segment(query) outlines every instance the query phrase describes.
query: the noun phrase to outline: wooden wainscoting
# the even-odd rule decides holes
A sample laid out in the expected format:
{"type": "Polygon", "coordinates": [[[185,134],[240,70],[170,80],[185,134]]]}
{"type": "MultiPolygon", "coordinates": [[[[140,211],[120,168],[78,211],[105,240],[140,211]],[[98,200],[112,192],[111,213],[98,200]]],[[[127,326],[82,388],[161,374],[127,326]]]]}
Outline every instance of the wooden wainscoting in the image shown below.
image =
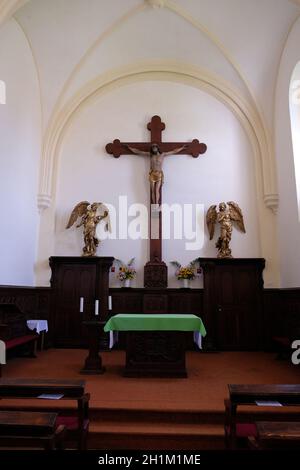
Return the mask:
{"type": "Polygon", "coordinates": [[[49,329],[48,340],[51,344],[52,340],[51,335],[53,331],[52,325],[51,306],[51,287],[37,287],[15,286],[0,286],[0,304],[16,304],[25,315],[27,319],[44,319],[48,321],[49,329]]]}
{"type": "MultiPolygon", "coordinates": [[[[201,316],[205,322],[204,301],[204,289],[177,289],[111,288],[108,293],[112,296],[113,309],[111,314],[124,313],[191,313],[201,316]]],[[[262,349],[271,350],[275,347],[272,338],[276,336],[293,337],[298,331],[300,340],[300,287],[291,289],[263,289],[262,327],[262,349]]],[[[52,289],[48,287],[34,287],[0,286],[0,303],[11,303],[17,305],[27,318],[36,318],[47,319],[49,324],[49,333],[48,337],[51,345],[55,335],[53,320],[53,313],[51,309],[51,299],[52,289]]]]}

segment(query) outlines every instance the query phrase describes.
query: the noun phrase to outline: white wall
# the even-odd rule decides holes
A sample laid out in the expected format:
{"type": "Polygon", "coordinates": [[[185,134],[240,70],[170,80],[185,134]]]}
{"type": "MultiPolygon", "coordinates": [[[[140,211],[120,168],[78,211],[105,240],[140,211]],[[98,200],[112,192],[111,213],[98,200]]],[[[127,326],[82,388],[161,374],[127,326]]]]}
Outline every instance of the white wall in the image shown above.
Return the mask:
{"type": "Polygon", "coordinates": [[[7,99],[5,105],[0,105],[0,180],[1,220],[0,243],[0,284],[29,285],[34,285],[34,268],[36,249],[38,216],[36,203],[40,150],[39,132],[40,128],[40,114],[38,86],[35,69],[30,50],[23,34],[15,22],[11,20],[0,29],[0,79],[6,82],[7,99]]]}
{"type": "MultiPolygon", "coordinates": [[[[224,201],[233,200],[239,203],[244,213],[247,235],[234,230],[232,240],[232,249],[235,257],[255,257],[261,255],[259,242],[253,157],[249,142],[238,121],[226,107],[208,94],[184,84],[156,81],[146,81],[123,86],[108,93],[82,108],[70,126],[63,142],[58,171],[58,180],[56,204],[55,245],[54,251],[56,255],[81,255],[82,230],[74,228],[65,230],[70,211],[79,200],[100,201],[118,205],[118,195],[128,195],[128,204],[137,203],[148,205],[149,185],[147,179],[150,164],[146,157],[126,156],[116,159],[105,152],[105,145],[116,138],[126,141],[149,141],[149,133],[145,127],[153,114],[161,116],[167,127],[163,134],[163,141],[189,141],[196,137],[208,144],[208,152],[197,159],[186,156],[171,156],[166,158],[164,166],[165,180],[163,199],[165,203],[202,203],[207,211],[210,205],[224,201]]],[[[143,266],[149,258],[148,240],[105,240],[98,251],[98,255],[112,255],[127,262],[131,257],[135,257],[138,274],[136,285],[143,286],[143,266]]],[[[174,259],[184,264],[199,256],[216,256],[215,241],[209,242],[206,232],[204,247],[198,251],[185,251],[185,240],[170,240],[163,242],[163,258],[167,263],[174,259]]],[[[174,270],[169,268],[169,285],[178,287],[179,283],[174,277],[174,270]]],[[[201,279],[192,283],[195,288],[201,285],[201,279]]],[[[111,285],[118,285],[113,277],[111,285]]]]}
{"type": "Polygon", "coordinates": [[[276,99],[275,127],[276,143],[276,154],[277,160],[280,203],[278,215],[278,226],[280,247],[281,267],[281,283],[282,287],[299,287],[300,279],[300,252],[299,248],[300,240],[300,226],[297,201],[297,191],[295,175],[294,155],[293,151],[290,114],[289,101],[289,95],[291,80],[296,65],[300,59],[299,43],[300,45],[300,20],[298,20],[290,34],[282,58],[278,79],[276,99]]]}
{"type": "MultiPolygon", "coordinates": [[[[100,138],[105,142],[117,136],[127,139],[129,133],[136,138],[148,138],[144,122],[155,113],[161,114],[168,126],[165,137],[172,131],[171,140],[197,135],[208,126],[211,133],[218,127],[218,132],[212,133],[210,148],[217,148],[209,175],[213,170],[222,171],[227,160],[220,161],[222,138],[231,152],[233,173],[228,175],[233,195],[229,198],[238,200],[245,186],[245,201],[239,201],[249,220],[247,235],[237,238],[237,231],[233,236],[233,246],[237,256],[263,255],[268,260],[265,275],[267,286],[278,285],[276,216],[267,207],[276,206],[277,194],[272,157],[272,129],[274,113],[274,93],[278,66],[288,31],[299,13],[299,7],[286,0],[191,0],[166,2],[165,8],[153,8],[143,0],[88,0],[30,0],[15,16],[29,38],[38,68],[42,97],[44,150],[39,193],[46,202],[51,199],[51,207],[42,212],[39,236],[38,271],[37,284],[47,284],[49,280],[48,257],[55,252],[75,254],[75,245],[60,234],[60,221],[79,198],[66,187],[66,199],[56,194],[56,178],[52,179],[52,170],[63,183],[67,144],[58,126],[68,113],[69,101],[81,93],[93,79],[117,78],[120,67],[130,70],[146,63],[155,69],[155,64],[176,64],[178,70],[201,70],[201,77],[213,77],[227,90],[221,98],[225,102],[233,96],[235,110],[252,141],[252,149],[239,125],[224,107],[218,115],[215,101],[209,97],[194,100],[195,90],[185,87],[182,96],[191,95],[191,105],[187,110],[183,98],[177,107],[178,93],[170,86],[157,82],[156,95],[131,91],[126,99],[120,95],[123,108],[119,110],[116,102],[117,90],[100,101],[96,112],[93,106],[84,110],[79,119],[84,119],[85,113],[92,113],[101,130],[94,139],[103,174],[111,171],[112,164],[104,153],[100,138]],[[244,160],[252,163],[254,152],[256,163],[256,177],[252,167],[248,177],[240,162],[244,160]],[[61,138],[63,146],[61,164],[62,176],[55,164],[61,138]],[[180,120],[181,116],[191,116],[190,120],[180,120]],[[109,111],[103,123],[104,108],[109,111]],[[258,240],[258,224],[262,249],[258,240]],[[58,218],[54,227],[54,212],[58,218]],[[199,100],[199,109],[193,104],[199,100]],[[219,120],[226,111],[226,118],[219,120]],[[257,197],[258,207],[253,206],[257,197]],[[260,149],[254,148],[259,141],[260,149]]],[[[282,235],[280,248],[283,285],[299,285],[299,262],[297,252],[299,231],[294,217],[297,209],[290,134],[288,106],[288,85],[298,49],[299,37],[288,40],[294,43],[286,49],[295,51],[283,55],[281,75],[278,84],[276,124],[278,165],[281,205],[279,216],[279,230],[282,235]],[[286,239],[286,226],[291,228],[286,239]]],[[[220,183],[221,173],[216,187],[207,187],[205,203],[218,202],[228,194],[228,188],[220,183]],[[220,186],[227,194],[219,194],[220,186]]],[[[77,145],[79,137],[88,146],[92,120],[88,117],[73,137],[77,145]]],[[[20,61],[13,65],[17,68],[16,79],[33,73],[33,65],[25,66],[22,61],[28,60],[28,49],[20,61]]],[[[208,154],[199,160],[175,163],[171,160],[166,163],[166,170],[182,171],[183,163],[199,165],[208,158],[208,154]]],[[[164,197],[174,200],[179,187],[168,178],[164,197]]],[[[139,180],[131,198],[148,196],[145,181],[139,180]]],[[[31,216],[35,221],[36,211],[32,196],[37,187],[30,183],[26,197],[32,202],[31,216]]],[[[31,91],[25,93],[19,81],[18,104],[31,99],[31,91]]],[[[117,168],[123,168],[132,183],[135,175],[124,158],[117,168]]],[[[165,246],[165,256],[174,257],[178,248],[175,243],[165,246]]],[[[10,124],[8,132],[19,130],[19,120],[23,119],[21,112],[10,124]]],[[[203,178],[200,170],[196,186],[192,179],[191,187],[206,187],[208,181],[203,178]]],[[[35,146],[40,124],[34,124],[35,117],[26,123],[35,127],[36,133],[29,144],[35,146]]],[[[13,52],[18,46],[18,41],[11,41],[8,49],[10,56],[19,57],[13,52]]],[[[22,153],[23,160],[29,169],[26,178],[34,178],[33,168],[22,153]]],[[[136,164],[143,174],[147,174],[147,165],[141,162],[136,164]]],[[[137,257],[147,257],[141,244],[137,249],[137,257]]],[[[211,245],[205,247],[203,254],[213,254],[211,245]]],[[[106,199],[111,196],[109,189],[104,185],[106,199]]],[[[78,232],[76,248],[79,255],[80,238],[78,232]]],[[[80,152],[86,155],[86,147],[79,145],[80,152]]],[[[36,85],[35,78],[30,81],[33,90],[36,85]]],[[[30,111],[35,115],[35,105],[31,104],[30,111]]],[[[35,158],[35,152],[31,151],[30,158],[35,158]]],[[[74,156],[78,148],[74,143],[74,156]]],[[[97,151],[90,149],[90,155],[97,151]]]]}

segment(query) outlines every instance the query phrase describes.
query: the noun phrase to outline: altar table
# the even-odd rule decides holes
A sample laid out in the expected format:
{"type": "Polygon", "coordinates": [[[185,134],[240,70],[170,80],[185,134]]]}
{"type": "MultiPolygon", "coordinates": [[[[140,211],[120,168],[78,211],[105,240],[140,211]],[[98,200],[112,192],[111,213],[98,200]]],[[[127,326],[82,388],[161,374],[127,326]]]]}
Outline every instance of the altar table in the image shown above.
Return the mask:
{"type": "Polygon", "coordinates": [[[201,337],[206,335],[206,331],[201,319],[195,315],[181,314],[120,314],[110,318],[104,327],[104,332],[119,331],[126,331],[126,363],[124,375],[128,377],[187,377],[185,362],[185,332],[196,332],[198,336],[197,344],[201,346],[201,337]]]}

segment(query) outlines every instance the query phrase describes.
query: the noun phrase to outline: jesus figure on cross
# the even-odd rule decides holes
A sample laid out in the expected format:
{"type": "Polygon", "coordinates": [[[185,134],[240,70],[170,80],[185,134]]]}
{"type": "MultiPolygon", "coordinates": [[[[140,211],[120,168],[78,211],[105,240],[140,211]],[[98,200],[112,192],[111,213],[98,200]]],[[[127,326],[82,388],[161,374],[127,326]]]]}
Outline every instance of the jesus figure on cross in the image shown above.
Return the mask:
{"type": "Polygon", "coordinates": [[[158,144],[153,143],[150,148],[150,152],[145,152],[127,145],[127,147],[131,152],[135,154],[140,155],[150,156],[150,165],[149,178],[151,190],[151,204],[160,205],[160,200],[161,188],[164,182],[164,174],[162,168],[164,157],[170,155],[174,155],[182,151],[187,145],[184,145],[169,152],[161,152],[158,144]]]}
{"type": "Polygon", "coordinates": [[[167,287],[167,266],[162,260],[162,213],[161,209],[162,201],[162,186],[164,182],[163,161],[165,156],[180,154],[191,155],[194,159],[206,152],[207,148],[206,144],[200,143],[198,139],[194,139],[190,142],[162,142],[162,131],[165,130],[165,125],[157,115],[151,118],[151,121],[147,124],[147,128],[151,133],[151,138],[150,142],[121,142],[118,138],[106,145],[106,151],[117,159],[122,155],[128,155],[135,154],[150,157],[150,164],[149,179],[150,183],[151,215],[149,219],[150,245],[150,261],[145,265],[144,274],[144,286],[151,288],[163,288],[167,287]]]}

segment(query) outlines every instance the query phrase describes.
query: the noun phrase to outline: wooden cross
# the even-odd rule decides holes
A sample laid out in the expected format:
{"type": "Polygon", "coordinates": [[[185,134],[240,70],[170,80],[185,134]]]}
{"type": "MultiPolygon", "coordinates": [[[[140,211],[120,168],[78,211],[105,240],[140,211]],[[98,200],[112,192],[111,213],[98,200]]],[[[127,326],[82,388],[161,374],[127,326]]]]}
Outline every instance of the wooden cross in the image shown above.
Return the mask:
{"type": "MultiPolygon", "coordinates": [[[[175,154],[179,154],[190,155],[195,158],[206,152],[207,147],[204,143],[200,143],[198,139],[195,139],[190,142],[162,142],[162,132],[165,128],[165,124],[161,120],[160,116],[153,116],[147,127],[151,134],[150,142],[121,142],[117,138],[113,142],[106,145],[106,151],[111,154],[116,158],[118,158],[123,155],[137,154],[129,149],[132,148],[145,153],[146,152],[151,158],[151,148],[153,144],[158,144],[161,153],[169,153],[178,148],[183,147],[185,148],[175,154]]],[[[150,261],[147,265],[164,264],[162,260],[162,225],[161,210],[158,214],[158,225],[157,222],[157,214],[155,218],[155,211],[151,210],[150,225],[150,261]]],[[[155,281],[150,283],[147,287],[167,287],[162,285],[164,283],[157,280],[157,286],[155,281]]],[[[160,190],[159,204],[162,204],[162,195],[160,190]]]]}

